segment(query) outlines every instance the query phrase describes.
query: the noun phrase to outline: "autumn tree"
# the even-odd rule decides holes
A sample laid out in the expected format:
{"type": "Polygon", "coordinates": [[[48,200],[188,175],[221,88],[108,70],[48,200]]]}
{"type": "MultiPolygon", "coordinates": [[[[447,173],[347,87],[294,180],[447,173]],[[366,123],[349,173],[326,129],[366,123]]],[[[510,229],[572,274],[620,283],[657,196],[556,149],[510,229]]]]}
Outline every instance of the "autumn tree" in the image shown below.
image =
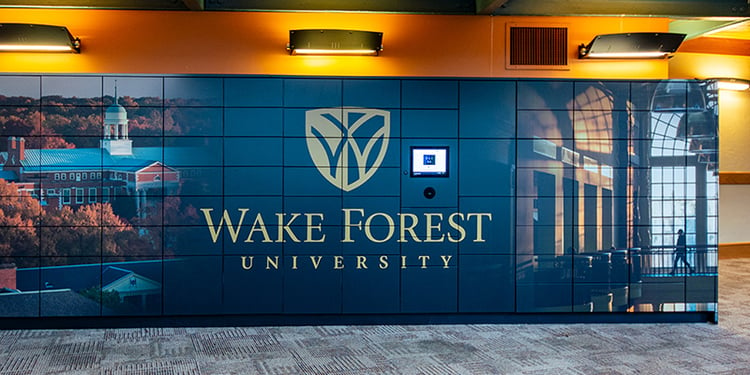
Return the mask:
{"type": "MultiPolygon", "coordinates": [[[[38,201],[28,195],[19,193],[16,185],[0,178],[0,257],[14,257],[39,256],[39,235],[38,228],[42,211],[38,201]]],[[[21,266],[22,259],[15,262],[21,266]]]]}

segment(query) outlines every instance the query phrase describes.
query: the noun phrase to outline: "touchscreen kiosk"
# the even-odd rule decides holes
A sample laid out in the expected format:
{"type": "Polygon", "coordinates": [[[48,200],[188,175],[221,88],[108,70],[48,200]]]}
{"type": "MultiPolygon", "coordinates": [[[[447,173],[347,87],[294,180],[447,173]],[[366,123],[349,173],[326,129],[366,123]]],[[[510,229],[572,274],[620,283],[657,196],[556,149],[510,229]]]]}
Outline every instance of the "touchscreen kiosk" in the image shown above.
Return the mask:
{"type": "Polygon", "coordinates": [[[448,177],[449,172],[448,167],[448,147],[411,147],[411,177],[448,177]]]}

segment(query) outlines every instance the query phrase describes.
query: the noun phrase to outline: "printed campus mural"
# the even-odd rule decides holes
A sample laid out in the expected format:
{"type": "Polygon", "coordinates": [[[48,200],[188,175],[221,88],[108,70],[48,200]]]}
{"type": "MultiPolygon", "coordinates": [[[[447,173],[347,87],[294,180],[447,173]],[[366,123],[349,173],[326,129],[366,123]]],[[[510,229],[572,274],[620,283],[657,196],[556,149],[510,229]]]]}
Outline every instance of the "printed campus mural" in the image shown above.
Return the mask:
{"type": "Polygon", "coordinates": [[[254,314],[465,313],[716,311],[718,218],[717,91],[712,81],[621,81],[394,79],[259,77],[60,76],[8,75],[0,77],[0,317],[254,314]]]}

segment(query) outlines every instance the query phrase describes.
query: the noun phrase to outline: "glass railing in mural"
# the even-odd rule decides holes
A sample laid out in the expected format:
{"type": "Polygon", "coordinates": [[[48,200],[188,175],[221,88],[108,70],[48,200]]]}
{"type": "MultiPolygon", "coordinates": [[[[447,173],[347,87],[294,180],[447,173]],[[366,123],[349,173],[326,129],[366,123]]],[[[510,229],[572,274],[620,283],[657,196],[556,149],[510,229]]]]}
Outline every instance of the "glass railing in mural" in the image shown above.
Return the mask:
{"type": "Polygon", "coordinates": [[[641,250],[640,253],[642,258],[641,263],[642,274],[646,277],[681,277],[714,276],[718,275],[718,246],[705,245],[697,246],[693,245],[688,248],[683,258],[679,250],[674,247],[655,247],[648,249],[641,250]]]}
{"type": "Polygon", "coordinates": [[[678,256],[675,248],[649,249],[616,249],[587,253],[557,256],[552,258],[536,257],[518,264],[519,281],[532,280],[539,285],[538,290],[541,297],[535,305],[534,312],[564,312],[572,310],[567,296],[544,293],[546,286],[541,284],[557,284],[573,290],[572,312],[675,311],[714,311],[716,307],[717,246],[704,246],[688,250],[686,257],[690,266],[680,263],[676,265],[675,260],[678,256]]]}

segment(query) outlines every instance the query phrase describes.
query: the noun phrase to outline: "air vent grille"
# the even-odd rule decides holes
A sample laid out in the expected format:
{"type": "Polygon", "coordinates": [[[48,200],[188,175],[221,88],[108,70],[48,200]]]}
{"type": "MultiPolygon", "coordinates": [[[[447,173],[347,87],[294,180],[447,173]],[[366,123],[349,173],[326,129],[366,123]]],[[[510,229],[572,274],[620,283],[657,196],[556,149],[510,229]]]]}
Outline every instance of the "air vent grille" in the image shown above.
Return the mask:
{"type": "Polygon", "coordinates": [[[509,25],[507,30],[506,59],[506,67],[510,69],[538,69],[542,70],[551,69],[557,70],[562,69],[568,69],[568,28],[564,26],[529,26],[509,25]]]}

